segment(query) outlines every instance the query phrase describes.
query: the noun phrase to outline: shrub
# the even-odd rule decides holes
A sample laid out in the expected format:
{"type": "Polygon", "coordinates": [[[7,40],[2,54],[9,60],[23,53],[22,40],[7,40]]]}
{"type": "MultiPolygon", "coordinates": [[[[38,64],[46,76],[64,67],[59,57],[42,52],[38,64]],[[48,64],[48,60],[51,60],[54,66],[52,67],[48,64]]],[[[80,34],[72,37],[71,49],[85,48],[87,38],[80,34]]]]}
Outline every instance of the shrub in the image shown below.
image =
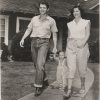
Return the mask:
{"type": "Polygon", "coordinates": [[[9,54],[8,47],[5,43],[1,43],[1,50],[3,50],[1,56],[1,60],[4,61],[8,61],[8,56],[9,54]]]}
{"type": "Polygon", "coordinates": [[[31,54],[31,50],[30,52],[31,48],[31,41],[30,37],[28,37],[25,39],[24,48],[20,47],[20,42],[23,35],[23,33],[19,32],[20,33],[16,33],[12,40],[11,46],[11,50],[12,54],[14,60],[19,61],[31,61],[32,59],[31,54]]]}
{"type": "Polygon", "coordinates": [[[99,63],[99,40],[95,40],[94,42],[89,43],[90,55],[90,61],[92,62],[99,63]]]}

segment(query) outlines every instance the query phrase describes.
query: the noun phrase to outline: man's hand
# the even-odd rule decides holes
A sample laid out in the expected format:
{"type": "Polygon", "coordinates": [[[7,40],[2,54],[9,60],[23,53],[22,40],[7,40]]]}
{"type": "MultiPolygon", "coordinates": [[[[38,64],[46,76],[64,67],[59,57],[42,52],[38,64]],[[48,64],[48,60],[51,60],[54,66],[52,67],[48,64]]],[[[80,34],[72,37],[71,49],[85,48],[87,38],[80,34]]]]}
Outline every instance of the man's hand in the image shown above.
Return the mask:
{"type": "Polygon", "coordinates": [[[57,50],[57,48],[55,46],[53,49],[53,53],[56,54],[57,50]]]}
{"type": "Polygon", "coordinates": [[[32,29],[28,28],[25,33],[20,42],[20,46],[23,47],[24,47],[23,44],[24,46],[24,41],[26,37],[30,34],[31,30],[32,29]]]}
{"type": "Polygon", "coordinates": [[[23,38],[20,42],[20,46],[23,47],[25,46],[23,46],[24,44],[24,40],[23,38]]]}

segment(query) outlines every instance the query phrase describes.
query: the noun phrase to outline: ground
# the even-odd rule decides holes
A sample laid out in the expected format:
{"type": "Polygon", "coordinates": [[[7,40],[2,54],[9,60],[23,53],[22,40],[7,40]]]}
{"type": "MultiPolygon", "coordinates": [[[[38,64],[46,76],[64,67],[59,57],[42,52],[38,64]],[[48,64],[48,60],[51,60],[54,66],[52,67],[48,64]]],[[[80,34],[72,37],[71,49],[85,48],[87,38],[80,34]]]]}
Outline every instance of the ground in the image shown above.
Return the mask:
{"type": "Polygon", "coordinates": [[[87,94],[83,99],[84,100],[100,100],[99,95],[100,95],[99,92],[100,88],[99,83],[99,72],[100,72],[99,68],[99,64],[95,63],[91,63],[90,65],[89,63],[89,68],[92,69],[92,70],[94,74],[94,81],[93,85],[90,90],[89,90],[87,94]]]}
{"type": "MultiPolygon", "coordinates": [[[[33,84],[34,82],[34,67],[32,63],[32,62],[2,62],[1,67],[1,90],[2,100],[16,100],[28,94],[33,92],[34,90],[33,84]]],[[[89,69],[90,67],[94,73],[95,77],[95,79],[92,87],[87,94],[83,99],[84,100],[99,100],[98,96],[99,94],[99,67],[98,65],[100,64],[94,63],[90,63],[89,65],[89,69]]],[[[46,65],[46,71],[49,79],[49,83],[51,83],[55,80],[56,70],[56,66],[58,65],[53,62],[47,62],[46,65]]]]}

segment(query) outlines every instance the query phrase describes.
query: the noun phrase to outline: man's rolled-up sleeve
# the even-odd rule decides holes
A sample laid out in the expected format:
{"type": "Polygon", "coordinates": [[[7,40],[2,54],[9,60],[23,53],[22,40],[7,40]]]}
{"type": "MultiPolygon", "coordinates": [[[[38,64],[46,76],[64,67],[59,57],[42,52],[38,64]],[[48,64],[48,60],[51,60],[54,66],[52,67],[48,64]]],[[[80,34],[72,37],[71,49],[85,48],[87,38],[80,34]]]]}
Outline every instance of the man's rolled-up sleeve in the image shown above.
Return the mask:
{"type": "Polygon", "coordinates": [[[55,20],[53,20],[51,26],[51,32],[54,33],[54,32],[58,32],[58,31],[55,20]]]}

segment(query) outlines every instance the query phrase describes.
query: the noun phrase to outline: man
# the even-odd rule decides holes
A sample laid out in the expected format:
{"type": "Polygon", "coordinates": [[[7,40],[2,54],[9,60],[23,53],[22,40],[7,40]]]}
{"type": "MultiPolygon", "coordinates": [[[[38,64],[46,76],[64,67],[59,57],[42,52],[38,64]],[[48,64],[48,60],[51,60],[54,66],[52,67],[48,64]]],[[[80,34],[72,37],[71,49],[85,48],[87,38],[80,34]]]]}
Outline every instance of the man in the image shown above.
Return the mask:
{"type": "Polygon", "coordinates": [[[36,89],[35,90],[35,96],[39,96],[41,94],[46,75],[45,74],[45,63],[48,50],[49,46],[49,40],[51,36],[51,32],[52,33],[54,45],[53,52],[56,53],[57,51],[56,47],[57,43],[57,34],[56,34],[58,31],[56,25],[56,23],[54,19],[47,15],[48,9],[49,11],[49,6],[47,2],[41,2],[39,5],[39,9],[40,15],[33,17],[30,23],[29,24],[27,29],[25,33],[20,42],[20,46],[23,47],[24,41],[27,36],[31,33],[32,40],[31,43],[31,48],[32,56],[35,68],[36,68],[36,72],[35,81],[34,85],[36,89]]]}

